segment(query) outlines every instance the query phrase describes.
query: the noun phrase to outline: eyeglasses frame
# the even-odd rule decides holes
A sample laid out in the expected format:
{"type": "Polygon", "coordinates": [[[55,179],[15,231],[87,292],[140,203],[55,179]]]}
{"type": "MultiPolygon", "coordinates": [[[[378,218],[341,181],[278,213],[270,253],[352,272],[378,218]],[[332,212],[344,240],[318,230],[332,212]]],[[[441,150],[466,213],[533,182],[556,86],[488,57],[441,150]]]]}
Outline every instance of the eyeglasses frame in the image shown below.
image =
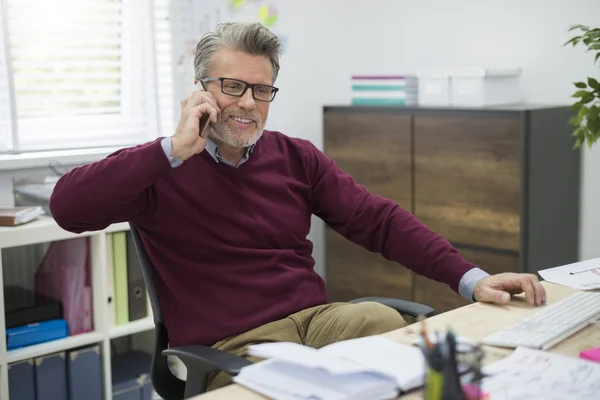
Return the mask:
{"type": "Polygon", "coordinates": [[[221,83],[221,92],[227,95],[237,97],[243,97],[248,89],[252,89],[252,94],[253,98],[257,101],[269,103],[274,100],[279,89],[275,86],[264,84],[251,84],[241,80],[233,78],[221,77],[214,77],[212,78],[204,78],[199,80],[202,84],[203,88],[206,90],[204,83],[220,81],[221,83]],[[245,86],[241,94],[237,95],[226,93],[223,88],[223,84],[224,80],[229,80],[233,81],[238,82],[245,85],[245,86]],[[258,99],[255,94],[254,89],[256,86],[268,87],[273,90],[273,94],[270,100],[266,100],[258,99]]]}

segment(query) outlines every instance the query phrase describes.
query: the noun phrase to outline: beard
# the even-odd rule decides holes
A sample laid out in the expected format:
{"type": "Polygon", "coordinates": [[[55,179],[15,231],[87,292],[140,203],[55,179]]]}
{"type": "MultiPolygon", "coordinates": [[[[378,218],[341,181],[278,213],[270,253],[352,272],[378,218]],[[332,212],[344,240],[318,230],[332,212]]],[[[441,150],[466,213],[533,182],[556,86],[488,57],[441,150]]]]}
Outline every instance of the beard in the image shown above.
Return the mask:
{"type": "Polygon", "coordinates": [[[234,110],[224,110],[222,111],[216,124],[211,125],[211,130],[210,134],[211,138],[216,139],[221,142],[235,148],[245,148],[254,145],[262,136],[265,123],[260,115],[255,112],[245,112],[239,109],[234,110]],[[233,126],[230,120],[233,116],[253,120],[252,126],[245,128],[233,126]]]}

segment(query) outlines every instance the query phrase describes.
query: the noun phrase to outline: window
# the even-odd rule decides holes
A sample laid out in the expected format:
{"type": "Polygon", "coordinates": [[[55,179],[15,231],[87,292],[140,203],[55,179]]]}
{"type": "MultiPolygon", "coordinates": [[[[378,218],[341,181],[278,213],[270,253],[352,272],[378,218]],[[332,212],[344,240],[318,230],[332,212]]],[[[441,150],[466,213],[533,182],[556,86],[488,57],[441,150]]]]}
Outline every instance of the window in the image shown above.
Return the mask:
{"type": "Polygon", "coordinates": [[[172,69],[167,62],[171,57],[169,10],[169,0],[17,0],[4,0],[3,5],[4,59],[0,58],[0,152],[18,152],[55,149],[66,149],[129,145],[150,140],[162,134],[171,134],[173,124],[172,69]],[[8,113],[4,108],[4,101],[13,108],[8,113]]]}

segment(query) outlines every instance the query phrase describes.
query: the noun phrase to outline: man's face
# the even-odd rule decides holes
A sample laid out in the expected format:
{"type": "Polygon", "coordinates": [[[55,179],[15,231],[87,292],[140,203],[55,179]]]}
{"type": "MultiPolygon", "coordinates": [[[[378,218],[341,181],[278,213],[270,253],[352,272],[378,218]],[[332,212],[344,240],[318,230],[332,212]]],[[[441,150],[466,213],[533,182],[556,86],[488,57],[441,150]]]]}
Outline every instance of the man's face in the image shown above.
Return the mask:
{"type": "MultiPolygon", "coordinates": [[[[217,123],[211,126],[211,138],[237,148],[244,148],[255,144],[261,137],[267,120],[270,103],[255,100],[251,89],[248,89],[241,98],[222,93],[220,81],[204,82],[205,89],[214,96],[221,111],[217,123]]],[[[253,56],[246,53],[226,48],[220,48],[213,56],[209,78],[215,78],[219,77],[236,79],[251,84],[261,84],[272,85],[273,70],[269,58],[264,56],[253,56]]]]}

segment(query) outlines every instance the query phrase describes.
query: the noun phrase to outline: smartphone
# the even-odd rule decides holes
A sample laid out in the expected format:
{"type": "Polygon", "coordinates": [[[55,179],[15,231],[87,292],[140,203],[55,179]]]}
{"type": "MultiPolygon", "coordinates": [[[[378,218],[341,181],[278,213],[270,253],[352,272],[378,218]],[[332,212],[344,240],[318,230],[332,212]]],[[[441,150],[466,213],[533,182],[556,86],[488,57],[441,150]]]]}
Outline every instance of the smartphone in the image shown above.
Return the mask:
{"type": "Polygon", "coordinates": [[[199,135],[202,137],[206,137],[205,132],[207,135],[207,128],[209,124],[210,114],[209,115],[208,113],[203,115],[200,119],[199,124],[199,135]]]}

